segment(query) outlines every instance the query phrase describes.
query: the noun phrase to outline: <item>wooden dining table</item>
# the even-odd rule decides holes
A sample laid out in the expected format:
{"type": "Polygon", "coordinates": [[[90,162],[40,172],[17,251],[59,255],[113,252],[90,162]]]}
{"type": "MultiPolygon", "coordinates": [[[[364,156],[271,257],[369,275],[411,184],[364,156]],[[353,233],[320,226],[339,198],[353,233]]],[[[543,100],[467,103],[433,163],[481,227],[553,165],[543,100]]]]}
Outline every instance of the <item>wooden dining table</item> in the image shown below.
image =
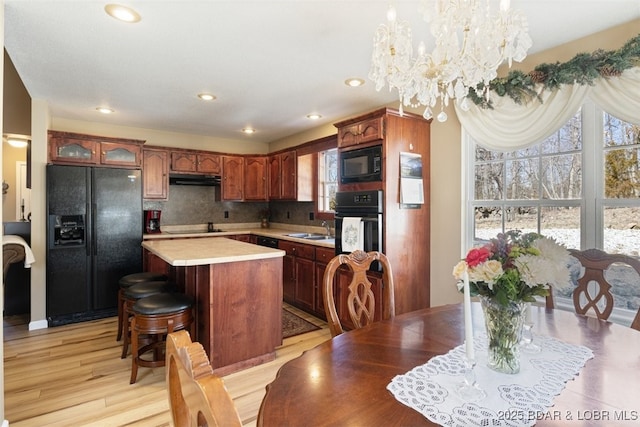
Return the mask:
{"type": "MultiPolygon", "coordinates": [[[[269,384],[258,414],[257,425],[266,427],[299,426],[412,426],[435,425],[417,411],[399,402],[386,388],[395,376],[404,374],[435,356],[445,354],[464,341],[463,305],[445,305],[403,314],[358,330],[349,331],[321,344],[282,366],[273,382],[269,384]]],[[[531,311],[535,334],[550,336],[570,344],[583,345],[592,350],[594,355],[554,400],[548,411],[537,414],[536,425],[640,425],[640,332],[631,328],[561,310],[534,307],[531,311]]],[[[479,303],[472,303],[474,330],[484,330],[482,311],[479,303]]]]}

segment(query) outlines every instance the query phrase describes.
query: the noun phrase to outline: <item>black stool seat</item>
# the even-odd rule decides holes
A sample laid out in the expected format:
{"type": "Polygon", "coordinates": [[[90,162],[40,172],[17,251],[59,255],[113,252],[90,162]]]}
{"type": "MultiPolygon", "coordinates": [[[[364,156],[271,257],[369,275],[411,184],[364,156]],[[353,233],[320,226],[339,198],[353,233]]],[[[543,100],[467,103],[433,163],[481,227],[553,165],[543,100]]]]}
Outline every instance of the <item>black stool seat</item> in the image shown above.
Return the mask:
{"type": "Polygon", "coordinates": [[[166,356],[165,352],[166,336],[175,331],[189,328],[193,334],[194,328],[193,298],[182,293],[175,293],[161,293],[136,300],[131,309],[133,316],[131,323],[132,365],[130,383],[135,383],[139,366],[146,367],[156,367],[165,366],[166,356]],[[147,353],[152,353],[153,359],[142,358],[147,353]]]}
{"type": "Polygon", "coordinates": [[[169,292],[175,288],[174,284],[164,281],[153,281],[151,282],[142,282],[132,285],[127,288],[123,289],[123,298],[131,300],[137,300],[163,292],[169,292]]]}
{"type": "Polygon", "coordinates": [[[123,320],[120,335],[124,337],[121,358],[126,358],[129,347],[129,320],[133,312],[132,308],[136,301],[158,294],[175,291],[176,287],[174,283],[163,281],[156,281],[154,282],[142,282],[132,285],[127,288],[121,288],[123,303],[122,309],[123,315],[123,320]]]}
{"type": "Polygon", "coordinates": [[[140,273],[135,273],[124,276],[119,279],[119,284],[121,288],[127,288],[135,284],[143,282],[168,281],[168,278],[165,274],[153,272],[142,272],[140,273]]]}
{"type": "Polygon", "coordinates": [[[134,304],[132,309],[135,314],[150,315],[156,315],[167,314],[182,311],[190,308],[193,304],[193,298],[181,293],[164,293],[160,294],[156,294],[140,299],[134,304]]]}
{"type": "MultiPolygon", "coordinates": [[[[160,281],[164,282],[168,281],[168,277],[165,274],[156,272],[140,272],[123,276],[119,279],[118,300],[118,321],[117,342],[121,339],[124,332],[128,330],[128,324],[125,326],[125,317],[129,318],[125,308],[125,301],[124,290],[130,287],[141,283],[150,282],[156,282],[160,281]]],[[[128,323],[128,319],[126,319],[126,323],[128,323]]]]}

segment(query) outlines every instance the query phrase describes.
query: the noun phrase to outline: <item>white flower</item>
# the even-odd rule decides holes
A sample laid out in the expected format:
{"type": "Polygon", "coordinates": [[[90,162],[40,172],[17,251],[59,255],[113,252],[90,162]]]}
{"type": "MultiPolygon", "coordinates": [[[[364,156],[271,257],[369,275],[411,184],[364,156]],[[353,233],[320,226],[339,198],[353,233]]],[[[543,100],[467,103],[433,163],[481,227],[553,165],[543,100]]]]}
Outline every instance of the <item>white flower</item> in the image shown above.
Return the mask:
{"type": "Polygon", "coordinates": [[[455,265],[452,273],[455,279],[459,280],[459,281],[463,280],[463,276],[465,269],[466,271],[467,266],[466,261],[462,260],[455,265]]]}
{"type": "Polygon", "coordinates": [[[532,242],[531,246],[540,251],[540,257],[565,266],[568,264],[570,258],[570,254],[566,248],[558,243],[552,238],[542,237],[532,242]]]}
{"type": "Polygon", "coordinates": [[[559,289],[564,287],[569,284],[570,280],[569,273],[566,262],[553,259],[548,259],[542,256],[528,255],[518,256],[514,261],[520,275],[521,280],[528,286],[532,288],[539,285],[553,286],[559,289]]]}

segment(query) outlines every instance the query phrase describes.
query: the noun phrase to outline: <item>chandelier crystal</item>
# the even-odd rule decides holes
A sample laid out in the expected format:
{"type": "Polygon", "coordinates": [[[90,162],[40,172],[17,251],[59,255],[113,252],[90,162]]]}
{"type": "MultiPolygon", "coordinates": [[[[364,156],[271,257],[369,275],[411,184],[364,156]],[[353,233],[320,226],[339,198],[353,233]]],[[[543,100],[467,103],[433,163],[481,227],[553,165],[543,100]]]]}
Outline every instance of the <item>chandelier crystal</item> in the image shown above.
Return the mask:
{"type": "Polygon", "coordinates": [[[369,78],[375,82],[377,92],[388,84],[389,90],[398,89],[401,114],[403,106],[417,107],[425,106],[423,117],[430,120],[433,116],[433,108],[440,102],[440,112],[436,118],[442,122],[448,120],[444,109],[451,99],[456,99],[459,107],[466,111],[469,107],[467,97],[470,88],[478,90],[483,97],[489,98],[489,82],[497,77],[497,68],[506,61],[510,68],[513,61],[521,62],[532,44],[526,18],[521,12],[511,9],[509,0],[501,0],[497,13],[491,12],[491,0],[436,0],[434,8],[423,7],[423,18],[429,24],[430,32],[435,38],[435,49],[427,54],[424,42],[419,43],[416,57],[413,52],[411,29],[406,21],[397,21],[395,9],[390,5],[387,15],[388,22],[379,26],[374,36],[372,62],[369,78]]]}

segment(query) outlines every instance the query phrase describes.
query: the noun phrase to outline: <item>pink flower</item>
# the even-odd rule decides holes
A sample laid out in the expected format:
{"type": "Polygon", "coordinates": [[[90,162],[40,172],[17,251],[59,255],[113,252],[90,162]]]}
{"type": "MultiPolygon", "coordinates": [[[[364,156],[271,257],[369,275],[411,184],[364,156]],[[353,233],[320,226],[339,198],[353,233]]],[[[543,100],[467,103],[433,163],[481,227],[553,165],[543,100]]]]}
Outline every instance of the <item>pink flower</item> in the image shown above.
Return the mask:
{"type": "Polygon", "coordinates": [[[484,262],[491,256],[491,252],[485,247],[481,247],[479,248],[474,248],[469,251],[465,260],[468,266],[472,268],[479,264],[484,262]]]}

